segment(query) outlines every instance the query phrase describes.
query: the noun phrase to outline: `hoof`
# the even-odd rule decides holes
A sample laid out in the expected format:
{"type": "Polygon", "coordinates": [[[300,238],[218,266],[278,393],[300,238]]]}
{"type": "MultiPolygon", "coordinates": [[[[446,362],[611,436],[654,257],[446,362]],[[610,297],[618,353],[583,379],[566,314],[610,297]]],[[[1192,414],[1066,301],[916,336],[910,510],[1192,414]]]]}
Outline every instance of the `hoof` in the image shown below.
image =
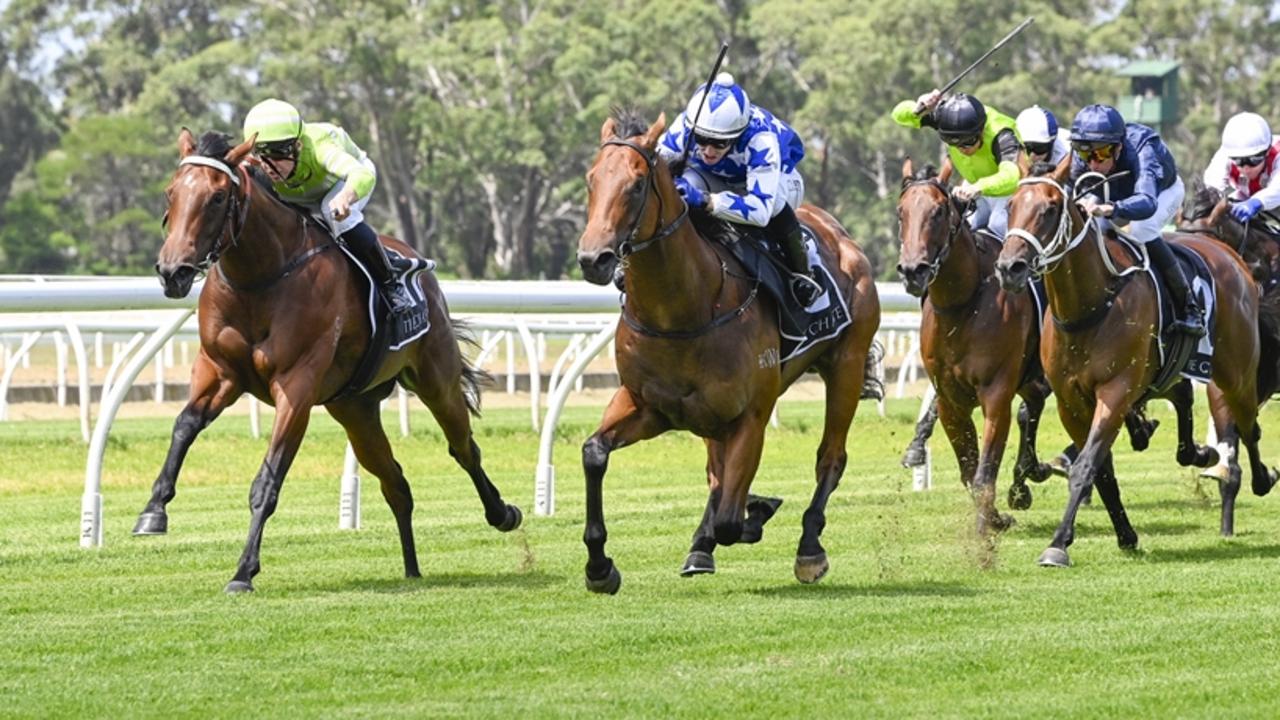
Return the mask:
{"type": "Polygon", "coordinates": [[[797,556],[795,563],[794,572],[796,579],[803,584],[812,584],[817,582],[825,576],[830,568],[825,552],[812,556],[797,556]]]}
{"type": "Polygon", "coordinates": [[[522,513],[518,507],[513,505],[506,505],[506,516],[504,521],[495,527],[499,532],[509,532],[518,528],[522,522],[522,513]]]}
{"type": "Polygon", "coordinates": [[[614,595],[618,592],[621,584],[621,574],[611,562],[608,574],[604,578],[597,580],[587,576],[585,582],[587,589],[594,593],[614,595]]]}
{"type": "Polygon", "coordinates": [[[1252,490],[1255,495],[1261,497],[1267,495],[1276,483],[1277,479],[1277,474],[1275,470],[1269,470],[1260,477],[1259,473],[1252,473],[1252,490]]]}
{"type": "Polygon", "coordinates": [[[247,581],[231,580],[224,589],[225,594],[237,594],[255,592],[251,582],[247,581]]]}
{"type": "Polygon", "coordinates": [[[696,551],[690,552],[680,572],[681,577],[691,577],[703,574],[714,574],[716,571],[715,561],[713,556],[710,552],[696,551]]]}
{"type": "Polygon", "coordinates": [[[924,445],[911,444],[904,453],[901,463],[904,468],[912,468],[922,466],[927,462],[927,457],[924,445]]]}
{"type": "Polygon", "coordinates": [[[1215,480],[1219,482],[1226,482],[1229,477],[1229,466],[1225,464],[1219,464],[1203,469],[1199,476],[1203,478],[1215,480]]]}
{"type": "Polygon", "coordinates": [[[1065,549],[1053,547],[1048,547],[1041,555],[1038,560],[1038,564],[1043,567],[1057,567],[1066,568],[1071,566],[1069,556],[1065,549]]]}
{"type": "Polygon", "coordinates": [[[1049,472],[1053,475],[1065,478],[1069,476],[1071,461],[1064,455],[1057,456],[1048,464],[1049,472]]]}
{"type": "Polygon", "coordinates": [[[167,517],[166,513],[145,512],[140,514],[133,530],[133,535],[163,535],[167,533],[167,517]]]}
{"type": "Polygon", "coordinates": [[[1013,485],[1009,488],[1008,495],[1008,504],[1010,508],[1018,510],[1025,510],[1030,508],[1033,503],[1033,496],[1030,490],[1024,483],[1020,485],[1013,485]]]}

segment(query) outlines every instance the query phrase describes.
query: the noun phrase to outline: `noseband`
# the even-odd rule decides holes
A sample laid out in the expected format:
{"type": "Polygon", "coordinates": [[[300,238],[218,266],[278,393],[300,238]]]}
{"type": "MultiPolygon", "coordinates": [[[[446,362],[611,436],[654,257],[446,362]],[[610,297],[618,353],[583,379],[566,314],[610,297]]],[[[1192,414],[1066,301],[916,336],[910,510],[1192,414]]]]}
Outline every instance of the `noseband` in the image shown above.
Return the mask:
{"type": "MultiPolygon", "coordinates": [[[[235,171],[225,163],[213,158],[197,155],[188,155],[180,161],[179,166],[198,165],[212,168],[224,174],[231,180],[233,187],[218,232],[218,240],[204,257],[196,266],[198,271],[206,272],[226,250],[237,245],[245,226],[250,202],[250,196],[253,183],[247,172],[242,165],[237,167],[235,171]],[[245,197],[240,197],[234,190],[243,184],[245,197]]],[[[168,214],[167,209],[162,219],[162,227],[167,226],[168,214]]]]}
{"type": "Polygon", "coordinates": [[[651,237],[643,240],[637,240],[649,196],[656,196],[658,204],[657,222],[661,224],[664,210],[662,197],[656,186],[656,168],[659,158],[658,154],[628,140],[613,139],[603,142],[601,147],[616,145],[629,148],[641,155],[647,164],[646,189],[639,210],[636,215],[626,239],[619,245],[618,252],[620,257],[625,258],[634,253],[645,249],[657,242],[673,234],[688,215],[688,205],[684,204],[681,212],[671,223],[658,229],[651,237]]]}

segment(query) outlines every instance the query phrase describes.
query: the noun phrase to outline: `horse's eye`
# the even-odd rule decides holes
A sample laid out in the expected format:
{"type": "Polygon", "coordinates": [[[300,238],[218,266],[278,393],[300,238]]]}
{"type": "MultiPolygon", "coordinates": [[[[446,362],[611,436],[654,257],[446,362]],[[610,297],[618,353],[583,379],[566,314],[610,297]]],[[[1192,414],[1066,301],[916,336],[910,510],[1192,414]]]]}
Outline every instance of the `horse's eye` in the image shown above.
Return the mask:
{"type": "Polygon", "coordinates": [[[643,179],[639,179],[630,185],[628,192],[633,195],[639,194],[640,192],[644,190],[645,186],[643,179]]]}
{"type": "Polygon", "coordinates": [[[211,199],[211,203],[217,205],[221,205],[225,201],[226,197],[225,191],[218,190],[220,191],[215,192],[211,199]]]}

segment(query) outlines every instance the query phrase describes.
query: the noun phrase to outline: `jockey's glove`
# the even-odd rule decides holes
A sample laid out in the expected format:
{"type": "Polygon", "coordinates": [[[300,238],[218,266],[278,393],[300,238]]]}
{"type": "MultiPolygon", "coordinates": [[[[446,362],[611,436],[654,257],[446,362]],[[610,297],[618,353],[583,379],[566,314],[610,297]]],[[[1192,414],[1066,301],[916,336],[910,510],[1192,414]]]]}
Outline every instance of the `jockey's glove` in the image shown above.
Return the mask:
{"type": "Polygon", "coordinates": [[[1255,198],[1250,198],[1242,202],[1234,204],[1230,207],[1230,212],[1233,218],[1242,223],[1247,223],[1262,210],[1262,203],[1255,198]]]}
{"type": "Polygon", "coordinates": [[[699,188],[693,185],[685,177],[677,177],[674,181],[677,191],[684,199],[687,204],[691,207],[701,208],[706,206],[708,201],[707,194],[699,188]]]}

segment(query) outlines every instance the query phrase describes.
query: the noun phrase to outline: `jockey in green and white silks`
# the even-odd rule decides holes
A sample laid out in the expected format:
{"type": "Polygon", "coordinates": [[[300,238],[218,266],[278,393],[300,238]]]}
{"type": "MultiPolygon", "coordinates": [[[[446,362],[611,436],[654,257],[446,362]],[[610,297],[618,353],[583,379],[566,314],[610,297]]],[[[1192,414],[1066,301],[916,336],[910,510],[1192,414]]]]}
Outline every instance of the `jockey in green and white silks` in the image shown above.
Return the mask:
{"type": "Polygon", "coordinates": [[[408,308],[413,304],[397,281],[376,233],[364,220],[362,211],[369,201],[376,182],[376,168],[368,156],[341,127],[327,123],[304,123],[298,110],[289,103],[275,99],[268,99],[254,106],[244,120],[245,139],[255,138],[254,155],[271,180],[274,191],[283,199],[303,207],[323,218],[330,233],[341,240],[363,262],[394,313],[408,308]]]}
{"type": "Polygon", "coordinates": [[[729,73],[720,73],[713,81],[708,94],[704,85],[696,90],[683,113],[670,126],[656,149],[669,164],[684,158],[687,143],[693,143],[686,167],[675,181],[678,190],[690,207],[702,208],[715,217],[731,222],[763,228],[767,237],[784,249],[793,278],[792,290],[801,306],[809,306],[823,291],[815,281],[795,211],[804,200],[804,182],[796,167],[804,156],[803,142],[792,128],[765,109],[752,104],[746,94],[729,73]]]}
{"type": "Polygon", "coordinates": [[[969,221],[973,230],[985,227],[1002,240],[1007,227],[1007,203],[1016,188],[1021,176],[1018,161],[1022,150],[1014,119],[984,105],[974,97],[961,92],[944,98],[937,89],[917,99],[900,102],[892,111],[892,118],[900,124],[911,128],[934,127],[947,146],[948,155],[955,171],[965,180],[951,191],[954,197],[964,201],[975,200],[975,210],[969,221]],[[916,113],[917,106],[922,108],[921,114],[916,113]]]}

